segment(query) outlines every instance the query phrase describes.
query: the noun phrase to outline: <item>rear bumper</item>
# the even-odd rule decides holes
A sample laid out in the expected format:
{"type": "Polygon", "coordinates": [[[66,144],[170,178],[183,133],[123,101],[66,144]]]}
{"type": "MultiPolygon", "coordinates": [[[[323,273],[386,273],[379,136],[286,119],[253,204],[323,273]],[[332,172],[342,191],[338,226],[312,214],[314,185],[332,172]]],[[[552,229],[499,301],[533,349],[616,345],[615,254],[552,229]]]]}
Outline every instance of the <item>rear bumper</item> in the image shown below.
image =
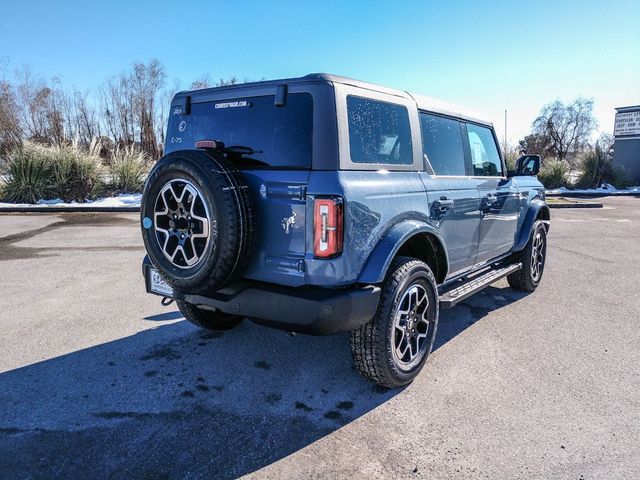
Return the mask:
{"type": "MultiPolygon", "coordinates": [[[[214,308],[226,313],[242,315],[257,323],[285,330],[314,335],[323,335],[355,329],[372,319],[376,311],[380,295],[380,287],[370,286],[336,290],[313,287],[283,287],[255,282],[239,282],[208,296],[187,294],[176,290],[171,298],[208,308],[214,308]]],[[[142,267],[147,293],[157,294],[150,291],[149,270],[153,266],[146,255],[142,267]]]]}

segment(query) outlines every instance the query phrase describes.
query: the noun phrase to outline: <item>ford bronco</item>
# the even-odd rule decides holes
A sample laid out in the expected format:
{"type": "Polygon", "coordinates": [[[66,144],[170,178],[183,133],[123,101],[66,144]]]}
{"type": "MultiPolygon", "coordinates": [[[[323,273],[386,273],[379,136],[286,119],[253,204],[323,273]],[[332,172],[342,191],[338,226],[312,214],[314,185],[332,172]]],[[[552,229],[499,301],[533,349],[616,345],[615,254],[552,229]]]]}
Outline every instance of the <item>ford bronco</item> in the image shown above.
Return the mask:
{"type": "Polygon", "coordinates": [[[541,157],[533,155],[520,157],[515,171],[507,171],[491,122],[462,108],[422,96],[328,74],[312,74],[303,77],[181,92],[172,99],[164,156],[154,167],[145,186],[141,214],[143,240],[148,254],[142,264],[147,291],[164,297],[163,302],[175,300],[185,318],[199,327],[216,330],[233,328],[245,318],[282,329],[315,335],[349,331],[354,364],[361,373],[384,387],[400,387],[413,380],[425,363],[435,340],[440,308],[449,308],[505,276],[516,290],[532,292],[543,278],[550,216],[542,185],[536,178],[541,157]]]}

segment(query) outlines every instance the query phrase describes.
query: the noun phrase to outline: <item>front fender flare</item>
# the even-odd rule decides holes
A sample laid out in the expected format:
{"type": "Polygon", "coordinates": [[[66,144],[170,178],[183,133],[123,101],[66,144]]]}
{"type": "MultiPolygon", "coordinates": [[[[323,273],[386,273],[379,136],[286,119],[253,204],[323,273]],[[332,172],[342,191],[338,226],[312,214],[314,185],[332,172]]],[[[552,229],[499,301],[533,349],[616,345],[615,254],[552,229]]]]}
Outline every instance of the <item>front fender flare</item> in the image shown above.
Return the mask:
{"type": "MultiPolygon", "coordinates": [[[[526,245],[529,239],[531,230],[541,211],[545,214],[546,218],[550,218],[549,208],[543,200],[538,197],[530,202],[525,218],[517,235],[516,241],[512,250],[515,252],[523,249],[526,245]]],[[[547,232],[549,229],[549,221],[545,219],[545,225],[547,232]]]]}
{"type": "Polygon", "coordinates": [[[436,229],[427,223],[415,220],[408,220],[400,223],[392,227],[375,246],[358,278],[358,282],[366,284],[374,284],[382,282],[391,263],[396,254],[405,242],[414,236],[423,233],[433,234],[440,243],[446,258],[446,264],[448,267],[449,262],[444,240],[436,229]]]}

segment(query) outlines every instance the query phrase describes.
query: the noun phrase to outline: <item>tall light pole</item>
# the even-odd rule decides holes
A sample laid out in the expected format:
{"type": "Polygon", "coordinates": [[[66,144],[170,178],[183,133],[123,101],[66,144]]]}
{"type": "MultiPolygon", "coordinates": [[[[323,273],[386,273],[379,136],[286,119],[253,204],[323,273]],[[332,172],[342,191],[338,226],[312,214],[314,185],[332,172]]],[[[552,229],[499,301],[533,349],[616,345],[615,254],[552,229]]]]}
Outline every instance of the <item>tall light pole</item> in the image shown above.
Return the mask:
{"type": "Polygon", "coordinates": [[[506,160],[507,150],[507,109],[505,109],[504,112],[504,144],[503,142],[504,156],[506,160]]]}

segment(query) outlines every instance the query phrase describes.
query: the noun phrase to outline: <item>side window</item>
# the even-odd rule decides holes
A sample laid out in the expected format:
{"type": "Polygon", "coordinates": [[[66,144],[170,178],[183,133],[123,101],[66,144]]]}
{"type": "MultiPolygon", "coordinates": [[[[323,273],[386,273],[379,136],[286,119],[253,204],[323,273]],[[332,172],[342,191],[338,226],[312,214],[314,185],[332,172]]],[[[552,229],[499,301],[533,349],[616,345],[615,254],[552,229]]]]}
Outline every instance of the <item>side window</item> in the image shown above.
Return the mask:
{"type": "Polygon", "coordinates": [[[502,165],[495,141],[491,131],[489,128],[467,123],[467,132],[474,176],[502,176],[502,165]]]}
{"type": "Polygon", "coordinates": [[[351,161],[355,163],[389,164],[396,165],[411,165],[413,161],[412,145],[408,111],[406,107],[400,105],[348,95],[347,100],[348,124],[351,161]]]}
{"type": "Polygon", "coordinates": [[[456,120],[424,113],[420,113],[421,132],[423,144],[424,153],[429,161],[436,175],[466,176],[463,144],[463,140],[460,122],[456,120]]]}

